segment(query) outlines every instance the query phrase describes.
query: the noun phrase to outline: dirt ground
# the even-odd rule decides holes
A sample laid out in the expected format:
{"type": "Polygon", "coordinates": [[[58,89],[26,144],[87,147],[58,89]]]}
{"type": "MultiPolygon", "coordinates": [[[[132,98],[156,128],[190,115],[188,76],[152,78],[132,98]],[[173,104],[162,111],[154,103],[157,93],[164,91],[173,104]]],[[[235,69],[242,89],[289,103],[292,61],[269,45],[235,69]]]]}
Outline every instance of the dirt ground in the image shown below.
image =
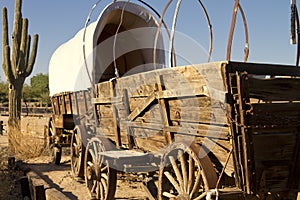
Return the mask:
{"type": "MultiPolygon", "coordinates": [[[[29,149],[24,150],[26,154],[22,160],[51,186],[56,188],[71,199],[85,200],[89,198],[88,192],[85,186],[84,180],[75,180],[72,176],[70,168],[70,158],[68,155],[68,150],[65,150],[64,155],[62,158],[62,164],[58,166],[51,163],[50,157],[48,155],[43,138],[45,125],[47,125],[48,117],[24,117],[22,120],[22,142],[28,142],[28,148],[31,148],[31,152],[29,149]],[[28,140],[24,139],[28,137],[28,140]],[[31,153],[31,156],[27,155],[31,153]],[[27,157],[33,157],[31,158],[25,158],[27,157]]],[[[6,149],[8,144],[6,130],[3,135],[0,135],[1,160],[0,171],[0,199],[9,199],[13,200],[22,199],[21,195],[20,186],[18,180],[22,175],[22,173],[18,171],[12,172],[7,169],[7,157],[8,157],[6,149]]],[[[142,188],[142,183],[138,176],[134,176],[129,174],[123,174],[119,173],[118,176],[115,198],[119,200],[124,199],[138,200],[147,199],[147,193],[142,188]]],[[[0,120],[4,121],[4,128],[7,129],[7,117],[0,116],[0,120]]]]}

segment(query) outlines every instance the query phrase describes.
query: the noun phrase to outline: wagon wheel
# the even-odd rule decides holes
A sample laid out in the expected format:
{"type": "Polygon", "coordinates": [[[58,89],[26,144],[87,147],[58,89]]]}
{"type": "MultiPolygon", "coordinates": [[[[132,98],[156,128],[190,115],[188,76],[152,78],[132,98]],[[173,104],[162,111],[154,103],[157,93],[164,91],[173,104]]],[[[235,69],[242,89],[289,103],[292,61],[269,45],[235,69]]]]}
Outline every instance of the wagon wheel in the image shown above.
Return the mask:
{"type": "Polygon", "coordinates": [[[84,161],[84,156],[85,148],[82,141],[82,135],[85,134],[85,130],[84,126],[76,126],[72,135],[71,142],[71,167],[72,173],[74,177],[78,177],[83,178],[84,176],[84,169],[83,165],[84,161]]]}
{"type": "Polygon", "coordinates": [[[117,173],[115,169],[110,168],[107,160],[104,160],[103,156],[98,154],[101,152],[104,152],[112,149],[112,145],[107,139],[94,137],[88,142],[86,149],[84,166],[85,172],[85,179],[86,185],[91,196],[96,199],[107,200],[114,199],[114,196],[116,188],[117,173]]]}
{"type": "Polygon", "coordinates": [[[51,159],[54,164],[59,165],[60,163],[61,158],[62,150],[61,146],[55,143],[55,139],[56,135],[57,135],[55,126],[54,122],[52,118],[50,118],[48,125],[48,144],[49,152],[51,159]]]}
{"type": "Polygon", "coordinates": [[[173,199],[177,199],[188,200],[192,199],[197,200],[204,198],[206,196],[206,192],[210,189],[215,188],[217,180],[216,172],[208,156],[198,156],[200,151],[200,146],[194,143],[190,146],[186,144],[179,143],[175,143],[171,145],[170,149],[162,158],[159,174],[158,193],[158,200],[173,199]]]}

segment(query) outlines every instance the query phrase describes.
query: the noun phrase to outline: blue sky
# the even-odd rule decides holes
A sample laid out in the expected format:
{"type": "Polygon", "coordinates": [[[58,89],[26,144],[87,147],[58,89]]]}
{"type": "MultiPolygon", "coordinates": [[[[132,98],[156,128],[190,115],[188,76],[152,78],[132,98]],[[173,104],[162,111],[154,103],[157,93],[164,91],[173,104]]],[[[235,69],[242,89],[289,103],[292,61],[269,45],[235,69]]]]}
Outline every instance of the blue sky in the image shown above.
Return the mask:
{"type": "MultiPolygon", "coordinates": [[[[97,1],[75,0],[53,0],[49,1],[27,0],[23,0],[23,17],[29,18],[29,32],[31,35],[38,33],[40,37],[38,55],[32,76],[38,73],[48,73],[48,65],[51,57],[56,48],[74,36],[84,25],[86,19],[91,7],[97,1]]],[[[290,0],[240,0],[247,17],[248,23],[250,42],[250,51],[249,62],[291,64],[295,64],[296,47],[289,44],[290,0]]],[[[213,61],[225,60],[228,36],[230,26],[234,0],[202,0],[207,9],[210,16],[213,27],[214,35],[214,49],[212,57],[213,61]]],[[[179,14],[177,31],[183,32],[193,38],[206,49],[208,49],[209,39],[209,34],[205,19],[197,0],[184,0],[179,14]]],[[[236,30],[233,43],[232,60],[243,61],[244,37],[244,31],[241,18],[239,14],[237,22],[236,30]]],[[[9,29],[12,30],[14,0],[0,0],[0,7],[7,6],[9,14],[9,29]]],[[[168,0],[149,0],[148,2],[159,11],[161,12],[168,0]]],[[[173,1],[172,6],[166,16],[166,20],[171,24],[173,11],[177,1],[173,1]]],[[[103,0],[95,12],[93,19],[97,17],[104,5],[112,0],[103,0]]],[[[0,82],[5,80],[1,66],[0,73],[0,82]]],[[[2,64],[2,55],[0,61],[2,64]]]]}

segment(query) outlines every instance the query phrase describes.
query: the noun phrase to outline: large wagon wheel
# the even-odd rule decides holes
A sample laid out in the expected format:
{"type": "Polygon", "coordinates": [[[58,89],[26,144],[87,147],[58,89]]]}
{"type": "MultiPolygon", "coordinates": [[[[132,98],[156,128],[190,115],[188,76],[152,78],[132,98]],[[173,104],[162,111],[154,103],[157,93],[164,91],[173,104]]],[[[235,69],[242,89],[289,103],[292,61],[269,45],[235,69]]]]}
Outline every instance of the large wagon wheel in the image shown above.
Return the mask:
{"type": "Polygon", "coordinates": [[[115,191],[116,189],[117,173],[115,169],[110,168],[108,161],[104,160],[103,156],[98,153],[107,151],[113,149],[112,144],[107,139],[103,138],[93,137],[89,142],[86,147],[85,160],[84,165],[85,163],[85,179],[86,185],[91,196],[93,198],[104,200],[114,199],[115,191]]]}
{"type": "Polygon", "coordinates": [[[86,133],[84,126],[76,126],[74,129],[71,140],[71,170],[74,177],[78,177],[83,178],[84,176],[84,166],[83,168],[84,160],[85,146],[83,145],[83,141],[82,139],[86,133]]]}
{"type": "Polygon", "coordinates": [[[54,122],[52,117],[51,117],[48,123],[48,144],[49,152],[52,162],[56,164],[57,165],[61,164],[60,163],[62,153],[62,149],[60,145],[55,142],[57,134],[57,130],[56,130],[54,122]]]}
{"type": "Polygon", "coordinates": [[[208,190],[215,188],[217,180],[216,172],[208,156],[199,156],[200,146],[194,143],[191,145],[180,143],[175,143],[171,145],[169,150],[163,155],[159,173],[158,194],[158,200],[173,199],[191,200],[189,199],[197,200],[201,199],[205,197],[208,190]]]}

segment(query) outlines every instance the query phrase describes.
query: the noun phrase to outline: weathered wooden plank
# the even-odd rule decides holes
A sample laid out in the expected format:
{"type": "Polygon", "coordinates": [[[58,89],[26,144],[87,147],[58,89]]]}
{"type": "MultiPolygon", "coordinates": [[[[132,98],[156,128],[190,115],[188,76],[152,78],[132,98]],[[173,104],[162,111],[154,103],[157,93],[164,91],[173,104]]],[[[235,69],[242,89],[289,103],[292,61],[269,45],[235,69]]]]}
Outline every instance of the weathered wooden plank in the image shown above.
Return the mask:
{"type": "Polygon", "coordinates": [[[65,195],[61,192],[54,188],[50,188],[45,191],[46,199],[49,200],[69,200],[70,198],[65,195]]]}
{"type": "Polygon", "coordinates": [[[249,118],[249,124],[250,124],[254,127],[265,126],[282,127],[286,126],[291,127],[299,126],[300,124],[300,103],[254,103],[256,104],[251,104],[251,109],[250,109],[248,114],[249,118]]]}
{"type": "Polygon", "coordinates": [[[220,139],[225,140],[229,140],[228,133],[228,127],[226,126],[216,126],[205,124],[196,124],[186,123],[182,125],[184,126],[166,126],[163,124],[150,123],[138,122],[129,122],[123,121],[122,124],[125,124],[134,128],[139,128],[153,130],[168,132],[172,132],[174,134],[181,134],[188,135],[196,137],[204,137],[220,139]]]}
{"type": "Polygon", "coordinates": [[[110,94],[110,82],[108,81],[106,82],[102,82],[98,84],[97,85],[98,90],[97,95],[97,97],[111,97],[110,94]]]}
{"type": "Polygon", "coordinates": [[[257,182],[259,186],[258,191],[261,191],[265,188],[270,188],[271,191],[282,190],[283,188],[295,188],[295,186],[291,187],[290,183],[297,173],[293,170],[293,165],[297,164],[297,160],[295,157],[295,153],[297,142],[297,136],[295,132],[285,133],[287,132],[280,133],[276,133],[271,133],[255,135],[254,134],[253,138],[255,165],[255,171],[257,175],[257,182]]]}
{"type": "Polygon", "coordinates": [[[280,76],[300,76],[300,70],[298,67],[285,65],[271,64],[248,63],[235,62],[230,61],[225,65],[222,67],[226,67],[229,73],[243,72],[247,72],[249,74],[261,75],[280,76]]]}
{"type": "Polygon", "coordinates": [[[280,78],[260,79],[249,76],[248,79],[249,94],[250,98],[256,98],[261,99],[265,101],[291,101],[300,100],[300,79],[298,78],[280,78]]]}
{"type": "Polygon", "coordinates": [[[78,100],[77,95],[78,92],[74,92],[72,96],[73,100],[72,103],[73,101],[72,107],[73,105],[73,114],[79,115],[80,111],[79,110],[78,100]]]}
{"type": "Polygon", "coordinates": [[[91,101],[92,104],[113,104],[123,102],[123,97],[121,96],[117,97],[102,97],[92,98],[91,101]]]}

